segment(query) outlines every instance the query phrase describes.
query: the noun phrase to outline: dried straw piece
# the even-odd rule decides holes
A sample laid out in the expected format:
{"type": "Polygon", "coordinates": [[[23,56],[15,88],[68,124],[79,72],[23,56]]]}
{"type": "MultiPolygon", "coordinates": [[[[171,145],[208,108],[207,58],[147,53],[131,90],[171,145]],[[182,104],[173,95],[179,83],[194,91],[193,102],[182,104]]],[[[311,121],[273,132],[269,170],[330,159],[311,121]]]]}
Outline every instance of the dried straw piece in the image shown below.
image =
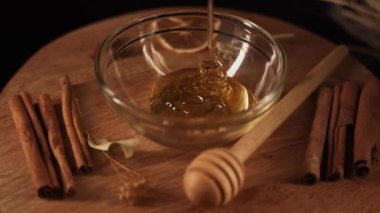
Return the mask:
{"type": "Polygon", "coordinates": [[[146,194],[147,190],[145,177],[138,173],[128,168],[117,161],[115,160],[105,152],[103,150],[103,153],[110,162],[118,177],[121,185],[120,187],[120,191],[119,198],[127,202],[127,204],[132,205],[137,204],[141,201],[142,201],[146,194]]]}

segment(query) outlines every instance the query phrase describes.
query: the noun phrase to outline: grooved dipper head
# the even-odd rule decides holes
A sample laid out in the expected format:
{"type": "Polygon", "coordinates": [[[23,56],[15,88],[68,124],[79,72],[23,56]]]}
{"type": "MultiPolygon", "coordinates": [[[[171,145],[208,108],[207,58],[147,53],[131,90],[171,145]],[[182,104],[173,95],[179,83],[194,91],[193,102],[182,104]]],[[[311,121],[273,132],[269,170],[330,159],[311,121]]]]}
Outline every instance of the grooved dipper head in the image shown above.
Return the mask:
{"type": "Polygon", "coordinates": [[[234,197],[235,197],[243,185],[245,172],[244,167],[240,161],[227,149],[223,148],[217,148],[215,149],[207,150],[194,159],[192,163],[187,167],[183,181],[183,187],[188,198],[194,203],[205,206],[218,206],[227,204],[234,197]]]}

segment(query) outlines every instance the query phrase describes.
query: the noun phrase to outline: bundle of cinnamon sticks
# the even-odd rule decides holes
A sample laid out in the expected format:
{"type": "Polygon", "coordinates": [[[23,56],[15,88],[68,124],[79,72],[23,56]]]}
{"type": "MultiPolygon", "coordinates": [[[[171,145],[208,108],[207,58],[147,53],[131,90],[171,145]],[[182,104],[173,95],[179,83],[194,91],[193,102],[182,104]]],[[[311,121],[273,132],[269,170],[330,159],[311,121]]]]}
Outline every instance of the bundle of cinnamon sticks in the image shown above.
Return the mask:
{"type": "Polygon", "coordinates": [[[70,197],[74,195],[75,191],[73,175],[73,169],[85,174],[90,172],[93,167],[83,129],[80,123],[79,115],[79,111],[77,103],[77,98],[71,87],[68,77],[64,76],[60,80],[62,90],[61,97],[62,102],[61,107],[64,123],[64,129],[69,137],[70,142],[70,146],[65,145],[66,141],[64,139],[59,120],[50,96],[46,94],[41,94],[38,98],[38,104],[34,105],[30,95],[23,90],[19,94],[9,98],[8,103],[19,138],[25,155],[27,166],[30,171],[33,184],[37,191],[38,196],[42,198],[55,198],[70,197]],[[72,169],[70,168],[68,156],[74,156],[76,168],[72,169]],[[72,155],[67,154],[72,151],[72,155]],[[70,147],[70,149],[65,148],[70,147]]]}
{"type": "Polygon", "coordinates": [[[345,82],[341,85],[336,85],[332,88],[326,87],[321,88],[318,93],[317,104],[305,158],[305,170],[304,183],[311,185],[316,183],[320,180],[334,181],[343,178],[364,177],[369,173],[373,162],[380,160],[378,153],[380,144],[380,83],[379,79],[373,78],[366,82],[362,89],[356,84],[352,82],[345,82]]]}

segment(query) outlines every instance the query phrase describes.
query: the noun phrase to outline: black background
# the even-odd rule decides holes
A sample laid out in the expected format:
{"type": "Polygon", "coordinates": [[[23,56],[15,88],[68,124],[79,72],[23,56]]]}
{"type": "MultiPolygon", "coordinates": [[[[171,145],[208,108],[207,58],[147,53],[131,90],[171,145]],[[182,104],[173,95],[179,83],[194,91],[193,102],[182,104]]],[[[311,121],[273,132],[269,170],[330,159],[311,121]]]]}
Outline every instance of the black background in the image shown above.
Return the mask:
{"type": "MultiPolygon", "coordinates": [[[[70,1],[63,1],[59,0],[49,1],[16,1],[6,2],[2,1],[1,6],[1,53],[0,68],[1,76],[0,89],[32,54],[44,45],[65,33],[95,21],[131,11],[141,10],[158,7],[195,5],[198,6],[207,6],[207,0],[116,0],[70,1]]],[[[331,20],[328,15],[329,5],[323,2],[314,0],[215,0],[215,7],[231,8],[254,12],[277,17],[310,30],[327,38],[336,43],[345,43],[351,45],[363,45],[358,41],[351,37],[331,20]]],[[[365,58],[361,58],[366,65],[373,69],[373,67],[378,68],[378,63],[365,58]]]]}

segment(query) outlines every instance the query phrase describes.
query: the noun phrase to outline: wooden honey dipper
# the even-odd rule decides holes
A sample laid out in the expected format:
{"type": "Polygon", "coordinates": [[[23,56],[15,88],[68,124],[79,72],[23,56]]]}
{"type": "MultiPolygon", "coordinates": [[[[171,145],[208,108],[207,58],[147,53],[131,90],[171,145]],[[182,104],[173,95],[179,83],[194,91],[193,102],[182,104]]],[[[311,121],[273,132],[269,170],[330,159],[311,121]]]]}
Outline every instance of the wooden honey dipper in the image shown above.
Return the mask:
{"type": "Polygon", "coordinates": [[[206,206],[216,206],[225,205],[235,197],[244,184],[245,174],[245,169],[243,164],[288,117],[335,69],[348,54],[348,47],[341,45],[337,47],[324,58],[306,75],[304,79],[295,86],[275,105],[255,121],[253,128],[229,149],[225,148],[216,148],[205,151],[195,158],[187,168],[183,180],[183,187],[188,198],[195,203],[206,206]]]}

